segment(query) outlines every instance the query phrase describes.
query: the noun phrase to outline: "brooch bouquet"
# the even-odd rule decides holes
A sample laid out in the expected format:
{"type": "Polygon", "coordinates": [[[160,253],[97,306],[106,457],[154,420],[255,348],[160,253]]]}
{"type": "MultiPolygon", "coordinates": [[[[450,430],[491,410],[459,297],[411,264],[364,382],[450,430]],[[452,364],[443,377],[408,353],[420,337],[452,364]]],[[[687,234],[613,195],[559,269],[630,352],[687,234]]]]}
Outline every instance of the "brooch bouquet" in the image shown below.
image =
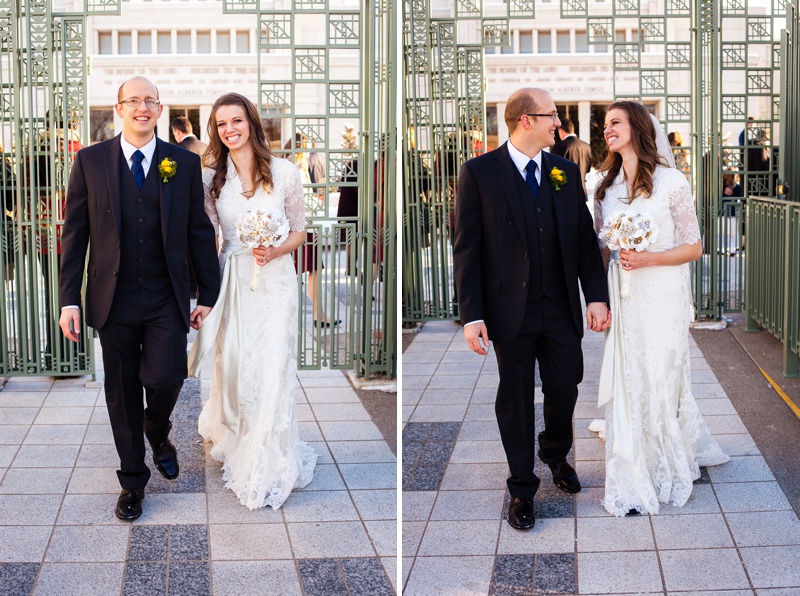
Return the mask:
{"type": "MultiPolygon", "coordinates": [[[[631,211],[621,211],[607,217],[598,235],[601,241],[612,251],[618,251],[622,249],[633,250],[641,252],[651,245],[658,238],[658,228],[650,214],[631,211]]],[[[620,296],[628,297],[630,286],[629,271],[622,270],[620,296]]],[[[619,263],[618,256],[613,262],[619,263]]]]}
{"type": "Polygon", "coordinates": [[[550,171],[549,175],[550,181],[555,191],[559,191],[564,184],[566,183],[567,179],[566,173],[562,170],[558,168],[554,167],[550,171]]]}
{"type": "MultiPolygon", "coordinates": [[[[255,248],[259,246],[280,246],[286,239],[291,230],[287,220],[281,213],[275,210],[259,210],[247,211],[238,218],[235,225],[237,234],[241,242],[249,248],[255,248]]],[[[254,265],[250,285],[250,290],[255,291],[258,277],[262,268],[254,265]]]]}
{"type": "Polygon", "coordinates": [[[163,183],[167,183],[169,179],[175,175],[177,171],[177,164],[175,161],[168,158],[164,158],[158,165],[158,169],[159,175],[163,183]]]}

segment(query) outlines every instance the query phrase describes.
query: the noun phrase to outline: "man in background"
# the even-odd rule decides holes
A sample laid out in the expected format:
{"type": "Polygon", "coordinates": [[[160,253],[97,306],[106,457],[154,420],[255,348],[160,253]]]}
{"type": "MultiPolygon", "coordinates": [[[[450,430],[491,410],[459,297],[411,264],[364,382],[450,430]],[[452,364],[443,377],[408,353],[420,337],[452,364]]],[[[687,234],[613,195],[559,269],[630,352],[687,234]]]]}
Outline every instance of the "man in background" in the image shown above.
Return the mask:
{"type": "Polygon", "coordinates": [[[575,135],[573,122],[567,118],[563,118],[559,129],[561,140],[552,147],[551,153],[565,158],[577,164],[581,173],[581,182],[586,193],[586,176],[591,166],[592,160],[592,152],[589,144],[581,140],[575,135]]]}
{"type": "Polygon", "coordinates": [[[184,116],[180,116],[173,119],[170,125],[174,136],[178,145],[187,150],[199,155],[201,158],[208,145],[199,140],[193,133],[193,128],[191,122],[184,116]]]}

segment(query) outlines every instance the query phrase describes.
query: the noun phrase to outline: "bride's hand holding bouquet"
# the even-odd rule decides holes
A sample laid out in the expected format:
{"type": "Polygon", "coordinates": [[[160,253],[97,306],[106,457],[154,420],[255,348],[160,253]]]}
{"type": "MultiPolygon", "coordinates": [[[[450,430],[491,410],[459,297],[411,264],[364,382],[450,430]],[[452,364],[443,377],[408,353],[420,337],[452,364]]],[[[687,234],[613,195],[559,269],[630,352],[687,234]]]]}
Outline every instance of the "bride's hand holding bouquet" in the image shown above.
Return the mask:
{"type": "Polygon", "coordinates": [[[253,269],[250,286],[252,291],[255,291],[257,277],[261,267],[282,254],[277,247],[284,243],[291,230],[288,222],[281,212],[273,210],[263,210],[259,209],[246,212],[239,217],[236,222],[236,230],[240,240],[243,244],[253,249],[254,262],[260,267],[253,269]]]}
{"type": "Polygon", "coordinates": [[[649,259],[648,253],[644,252],[658,238],[658,229],[653,219],[649,214],[630,211],[621,211],[607,217],[599,233],[600,240],[612,251],[618,251],[619,258],[613,260],[618,262],[621,269],[621,281],[620,296],[626,298],[629,294],[630,286],[629,271],[646,266],[649,259]]]}

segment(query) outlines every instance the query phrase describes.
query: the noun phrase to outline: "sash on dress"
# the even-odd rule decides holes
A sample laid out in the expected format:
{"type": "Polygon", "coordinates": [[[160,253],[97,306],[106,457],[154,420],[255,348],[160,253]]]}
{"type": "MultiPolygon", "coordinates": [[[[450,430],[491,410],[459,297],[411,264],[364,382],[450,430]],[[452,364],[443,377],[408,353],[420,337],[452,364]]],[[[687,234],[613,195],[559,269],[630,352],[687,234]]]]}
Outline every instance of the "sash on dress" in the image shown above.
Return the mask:
{"type": "Polygon", "coordinates": [[[613,414],[613,452],[625,460],[633,462],[633,436],[630,401],[627,390],[624,363],[624,340],[622,324],[621,293],[621,265],[618,256],[609,260],[608,285],[612,323],[610,329],[606,332],[605,345],[600,375],[598,398],[598,407],[610,403],[613,414]]]}
{"type": "Polygon", "coordinates": [[[206,357],[212,350],[220,332],[225,300],[229,302],[229,316],[227,325],[223,331],[224,340],[219,371],[221,386],[221,392],[217,414],[222,424],[238,437],[240,422],[238,398],[241,381],[241,356],[242,350],[239,331],[242,324],[239,294],[242,290],[239,286],[239,257],[246,255],[252,258],[252,249],[242,245],[230,244],[222,247],[227,254],[223,270],[220,291],[214,307],[206,318],[194,341],[188,359],[189,376],[198,377],[202,365],[206,357]]]}

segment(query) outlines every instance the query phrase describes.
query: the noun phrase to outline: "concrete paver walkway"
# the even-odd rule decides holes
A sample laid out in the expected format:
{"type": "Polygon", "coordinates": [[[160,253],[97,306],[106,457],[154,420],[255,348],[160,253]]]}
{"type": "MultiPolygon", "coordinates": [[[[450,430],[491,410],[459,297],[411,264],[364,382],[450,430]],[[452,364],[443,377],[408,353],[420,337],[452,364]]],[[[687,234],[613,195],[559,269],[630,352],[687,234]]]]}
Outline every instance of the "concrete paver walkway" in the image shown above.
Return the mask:
{"type": "Polygon", "coordinates": [[[273,594],[393,594],[396,574],[396,460],[341,371],[301,372],[297,396],[301,435],[320,455],[314,479],[308,487],[292,494],[280,510],[248,511],[222,483],[220,465],[209,457],[196,429],[197,416],[208,393],[210,370],[206,367],[200,380],[187,379],[175,410],[173,434],[181,467],[180,477],[171,483],[154,471],[146,491],[143,515],[133,523],[118,521],[112,512],[119,492],[115,471],[118,463],[100,383],[87,389],[87,379],[11,378],[0,393],[0,594],[73,595],[214,594],[256,595],[273,594]]]}
{"type": "MultiPolygon", "coordinates": [[[[516,531],[505,522],[507,467],[494,414],[494,398],[499,377],[494,352],[483,358],[469,351],[460,328],[451,322],[427,323],[403,355],[403,577],[405,595],[458,594],[697,594],[790,596],[800,592],[800,522],[719,383],[692,340],[693,392],[710,430],[733,461],[707,469],[695,484],[692,498],[683,509],[663,505],[660,515],[614,518],[603,509],[604,444],[587,426],[603,413],[595,404],[604,336],[588,332],[584,341],[585,373],[575,414],[575,444],[571,454],[584,489],[574,497],[556,490],[546,465],[536,471],[543,481],[536,500],[537,520],[533,531],[516,531]]],[[[541,395],[537,387],[537,424],[541,423],[541,395]]]]}

